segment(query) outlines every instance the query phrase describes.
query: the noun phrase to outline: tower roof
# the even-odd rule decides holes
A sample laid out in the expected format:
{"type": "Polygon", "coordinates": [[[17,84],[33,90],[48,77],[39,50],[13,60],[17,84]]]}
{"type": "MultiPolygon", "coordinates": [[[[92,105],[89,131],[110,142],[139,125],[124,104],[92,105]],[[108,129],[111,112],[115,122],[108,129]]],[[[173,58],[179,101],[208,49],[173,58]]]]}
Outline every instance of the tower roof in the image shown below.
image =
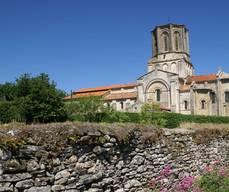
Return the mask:
{"type": "Polygon", "coordinates": [[[174,27],[185,28],[188,32],[188,30],[184,24],[179,24],[171,23],[167,23],[169,24],[160,25],[156,26],[152,31],[153,32],[158,28],[167,28],[171,26],[174,27]]]}

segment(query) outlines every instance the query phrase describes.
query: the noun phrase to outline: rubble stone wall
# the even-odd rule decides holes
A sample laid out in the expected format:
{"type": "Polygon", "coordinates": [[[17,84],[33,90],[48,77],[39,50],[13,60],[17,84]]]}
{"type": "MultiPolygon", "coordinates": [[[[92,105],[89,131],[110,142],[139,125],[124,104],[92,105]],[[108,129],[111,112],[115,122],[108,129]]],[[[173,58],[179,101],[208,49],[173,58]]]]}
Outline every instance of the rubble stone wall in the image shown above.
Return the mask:
{"type": "Polygon", "coordinates": [[[164,166],[169,165],[173,166],[173,171],[177,178],[187,174],[197,175],[202,168],[208,163],[217,159],[220,159],[227,164],[229,160],[229,136],[219,136],[205,143],[197,143],[193,136],[194,131],[182,130],[183,129],[171,130],[164,129],[157,140],[142,141],[142,133],[136,131],[130,134],[127,141],[119,142],[115,135],[107,133],[95,132],[93,133],[89,132],[85,135],[68,138],[61,150],[55,152],[40,145],[38,141],[34,142],[31,138],[17,149],[12,150],[2,148],[0,151],[0,192],[52,192],[57,192],[61,191],[72,192],[79,192],[83,191],[92,192],[102,192],[147,191],[147,185],[150,179],[157,176],[160,171],[164,166]]]}

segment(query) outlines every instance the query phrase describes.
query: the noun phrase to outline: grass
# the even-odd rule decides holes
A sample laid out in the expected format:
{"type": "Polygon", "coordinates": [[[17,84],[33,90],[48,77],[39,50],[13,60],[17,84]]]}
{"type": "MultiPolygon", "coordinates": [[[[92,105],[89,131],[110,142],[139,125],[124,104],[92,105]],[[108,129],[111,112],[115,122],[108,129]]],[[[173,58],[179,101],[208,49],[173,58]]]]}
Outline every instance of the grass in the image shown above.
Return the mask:
{"type": "Polygon", "coordinates": [[[193,129],[217,129],[215,128],[220,129],[228,129],[229,131],[229,124],[225,124],[221,123],[223,124],[209,123],[195,123],[183,122],[185,123],[181,123],[180,127],[182,128],[193,129]]]}
{"type": "Polygon", "coordinates": [[[217,138],[222,137],[229,137],[229,124],[223,124],[205,123],[200,123],[202,124],[196,123],[183,123],[182,122],[181,127],[186,129],[190,129],[194,130],[193,136],[194,140],[197,144],[201,144],[208,143],[217,138]]]}

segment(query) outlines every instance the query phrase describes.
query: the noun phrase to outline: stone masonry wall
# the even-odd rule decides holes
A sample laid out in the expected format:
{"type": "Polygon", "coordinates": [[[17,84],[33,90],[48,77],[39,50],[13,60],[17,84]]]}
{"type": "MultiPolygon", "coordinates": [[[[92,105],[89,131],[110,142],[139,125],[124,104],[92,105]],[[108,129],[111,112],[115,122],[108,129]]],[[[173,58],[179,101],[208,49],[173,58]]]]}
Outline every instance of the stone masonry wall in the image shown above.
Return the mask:
{"type": "MultiPolygon", "coordinates": [[[[83,191],[92,192],[102,192],[147,191],[147,185],[150,179],[157,176],[160,170],[166,165],[172,165],[174,173],[178,178],[188,174],[196,175],[208,162],[220,159],[225,163],[229,163],[229,136],[218,136],[207,141],[205,143],[201,142],[203,138],[197,136],[194,131],[180,129],[172,130],[155,130],[154,137],[149,137],[149,132],[142,132],[135,127],[122,142],[117,136],[109,131],[87,131],[81,136],[72,134],[69,136],[57,131],[56,133],[63,135],[64,145],[60,147],[60,140],[55,143],[58,148],[53,147],[54,144],[50,145],[48,139],[46,145],[37,139],[36,135],[36,131],[30,132],[22,137],[26,137],[26,141],[17,148],[2,146],[0,153],[0,192],[23,192],[57,192],[61,191],[72,192],[79,192],[83,191]]],[[[45,129],[40,139],[44,141],[45,134],[50,140],[50,134],[54,138],[54,132],[45,129]]],[[[6,134],[14,134],[18,131],[8,131],[6,134]]],[[[69,128],[70,133],[73,128],[69,128]]]]}

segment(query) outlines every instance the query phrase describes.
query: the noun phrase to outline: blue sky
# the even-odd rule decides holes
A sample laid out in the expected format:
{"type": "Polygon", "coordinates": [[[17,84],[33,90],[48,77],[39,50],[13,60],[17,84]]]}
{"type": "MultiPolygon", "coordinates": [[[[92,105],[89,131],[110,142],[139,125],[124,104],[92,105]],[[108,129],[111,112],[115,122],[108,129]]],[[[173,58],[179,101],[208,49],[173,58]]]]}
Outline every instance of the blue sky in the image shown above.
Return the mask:
{"type": "Polygon", "coordinates": [[[42,72],[48,73],[52,79],[57,83],[58,88],[65,90],[67,92],[81,88],[123,83],[134,82],[137,78],[145,73],[147,68],[147,62],[151,55],[151,36],[150,31],[157,25],[172,23],[185,24],[189,30],[190,36],[191,60],[195,67],[196,74],[216,73],[220,65],[224,71],[229,72],[229,0],[165,0],[161,1],[157,0],[0,0],[0,84],[9,81],[13,81],[19,76],[24,73],[28,73],[36,75],[42,72]]]}

